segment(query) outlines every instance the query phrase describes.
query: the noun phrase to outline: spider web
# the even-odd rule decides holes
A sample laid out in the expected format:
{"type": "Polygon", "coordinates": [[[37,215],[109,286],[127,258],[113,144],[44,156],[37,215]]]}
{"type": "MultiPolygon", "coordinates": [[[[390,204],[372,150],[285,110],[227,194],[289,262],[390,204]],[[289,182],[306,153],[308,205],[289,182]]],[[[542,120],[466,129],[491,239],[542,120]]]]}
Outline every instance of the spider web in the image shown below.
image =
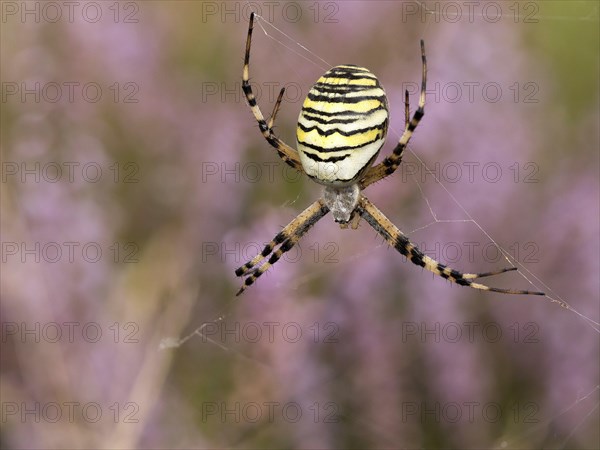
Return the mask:
{"type": "MultiPolygon", "coordinates": [[[[431,221],[410,231],[412,233],[440,224],[457,223],[472,224],[495,246],[510,266],[519,268],[518,273],[530,285],[537,290],[543,290],[547,293],[544,298],[575,314],[577,318],[593,329],[596,333],[600,333],[600,323],[575,309],[571,304],[557,293],[535,273],[523,265],[495,240],[489,232],[472,216],[466,208],[427,165],[409,146],[407,150],[423,169],[431,173],[436,183],[466,219],[445,219],[439,217],[415,175],[410,175],[413,182],[417,187],[431,217],[431,221]]],[[[579,420],[562,442],[559,448],[568,448],[571,440],[576,433],[597,412],[599,405],[597,398],[600,385],[595,385],[581,393],[569,404],[548,419],[534,425],[523,432],[511,435],[511,440],[497,443],[497,449],[518,447],[527,441],[528,436],[540,431],[551,429],[554,422],[558,421],[568,413],[578,413],[579,420]],[[578,409],[584,409],[581,414],[578,409]]],[[[258,14],[255,26],[255,34],[259,29],[267,39],[272,40],[275,44],[305,61],[325,71],[333,66],[318,54],[258,14]]],[[[204,323],[190,333],[180,338],[164,338],[160,345],[161,350],[177,348],[194,338],[200,338],[237,358],[262,366],[277,373],[272,365],[212,338],[205,333],[207,326],[223,323],[229,314],[219,314],[216,318],[204,323]]],[[[575,21],[597,20],[598,5],[594,5],[589,15],[578,17],[552,16],[537,16],[540,20],[575,21]]],[[[366,251],[360,252],[345,260],[341,264],[351,264],[363,258],[365,254],[375,252],[378,248],[388,246],[385,242],[366,251]]],[[[316,388],[333,382],[336,377],[325,377],[304,388],[307,393],[316,388]]],[[[387,434],[385,426],[363,421],[361,425],[377,431],[385,438],[387,434]]],[[[245,432],[237,436],[233,436],[230,442],[233,446],[241,444],[250,436],[245,432]]],[[[434,16],[439,13],[428,8],[425,2],[417,1],[425,14],[434,16]]],[[[308,273],[295,281],[297,285],[303,284],[314,276],[308,273]]],[[[390,132],[398,139],[402,133],[390,126],[390,132]]],[[[389,435],[389,445],[396,445],[393,435],[389,435]]],[[[295,204],[296,198],[286,204],[295,204]]],[[[296,71],[295,67],[289,66],[290,71],[296,71]]],[[[425,26],[425,32],[430,25],[429,21],[425,26]]],[[[533,301],[525,296],[524,300],[533,301]]]]}

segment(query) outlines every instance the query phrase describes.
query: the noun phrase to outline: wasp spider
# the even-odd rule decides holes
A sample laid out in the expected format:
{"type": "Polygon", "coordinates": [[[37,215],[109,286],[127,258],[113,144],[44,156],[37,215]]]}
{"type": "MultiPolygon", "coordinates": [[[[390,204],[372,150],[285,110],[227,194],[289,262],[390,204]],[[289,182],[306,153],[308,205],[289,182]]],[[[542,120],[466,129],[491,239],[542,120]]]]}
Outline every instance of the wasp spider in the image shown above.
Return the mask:
{"type": "Polygon", "coordinates": [[[481,290],[510,294],[546,295],[541,292],[494,288],[473,281],[480,278],[518,269],[514,267],[483,273],[461,273],[425,255],[372,203],[362,193],[364,188],[392,174],[400,165],[404,151],[415,129],[424,115],[427,67],[423,40],[421,41],[422,81],[418,107],[411,118],[409,114],[408,91],[405,92],[405,129],[393,152],[377,165],[372,165],[385,139],[389,121],[386,95],[376,76],[365,68],[352,65],[339,65],[327,71],[310,90],[300,112],[297,128],[297,151],[279,139],[273,132],[273,126],[285,89],[281,90],[270,119],[266,121],[257,103],[249,82],[249,63],[254,17],[253,12],[250,17],[245,53],[242,81],[242,87],[252,112],[264,137],[286,163],[325,187],[323,197],[304,210],[266,245],[261,253],[235,271],[236,275],[246,277],[237,295],[241,293],[291,249],[314,224],[331,211],[334,219],[343,228],[351,227],[355,230],[361,217],[374,228],[390,245],[415,264],[457,284],[481,290]]]}

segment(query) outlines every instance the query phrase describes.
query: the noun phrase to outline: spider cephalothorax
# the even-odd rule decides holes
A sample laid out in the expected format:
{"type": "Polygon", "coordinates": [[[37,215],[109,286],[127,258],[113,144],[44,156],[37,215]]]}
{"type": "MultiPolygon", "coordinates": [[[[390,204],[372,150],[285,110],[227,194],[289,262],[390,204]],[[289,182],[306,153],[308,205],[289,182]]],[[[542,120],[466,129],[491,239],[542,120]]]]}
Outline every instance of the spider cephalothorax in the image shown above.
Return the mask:
{"type": "Polygon", "coordinates": [[[249,62],[254,16],[253,12],[250,17],[243,70],[242,87],[249,105],[263,135],[286,163],[325,187],[323,197],[315,202],[301,213],[269,242],[260,254],[236,270],[236,275],[246,277],[237,295],[241,293],[291,249],[312,226],[330,211],[342,228],[356,228],[361,217],[370,225],[393,247],[415,264],[457,284],[477,289],[510,294],[546,295],[542,292],[494,288],[472,281],[478,278],[494,275],[518,269],[512,267],[484,273],[462,273],[444,265],[425,255],[376,207],[362,193],[363,189],[395,172],[401,162],[403,153],[413,133],[424,114],[427,69],[424,44],[421,40],[422,80],[418,108],[410,118],[408,92],[405,92],[405,129],[393,152],[377,165],[373,164],[385,140],[389,118],[386,94],[377,78],[367,69],[353,65],[339,65],[327,71],[310,90],[299,115],[297,130],[297,151],[276,137],[273,131],[273,124],[282,100],[284,88],[280,93],[268,123],[257,104],[249,82],[249,62]]]}

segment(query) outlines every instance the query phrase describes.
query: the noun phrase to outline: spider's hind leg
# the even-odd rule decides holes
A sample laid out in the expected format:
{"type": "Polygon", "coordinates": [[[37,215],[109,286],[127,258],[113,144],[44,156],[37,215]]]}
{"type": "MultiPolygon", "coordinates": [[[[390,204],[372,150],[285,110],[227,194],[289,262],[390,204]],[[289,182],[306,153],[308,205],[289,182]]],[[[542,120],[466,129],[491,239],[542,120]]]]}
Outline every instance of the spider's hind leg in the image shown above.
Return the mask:
{"type": "Polygon", "coordinates": [[[459,285],[466,286],[476,289],[507,294],[538,295],[545,295],[545,293],[536,291],[505,289],[497,288],[478,283],[471,281],[480,278],[487,277],[518,269],[514,267],[502,269],[495,271],[480,273],[463,273],[444,265],[422,253],[388,218],[365,197],[361,196],[357,209],[360,214],[389,244],[413,263],[426,269],[433,273],[459,285]]]}

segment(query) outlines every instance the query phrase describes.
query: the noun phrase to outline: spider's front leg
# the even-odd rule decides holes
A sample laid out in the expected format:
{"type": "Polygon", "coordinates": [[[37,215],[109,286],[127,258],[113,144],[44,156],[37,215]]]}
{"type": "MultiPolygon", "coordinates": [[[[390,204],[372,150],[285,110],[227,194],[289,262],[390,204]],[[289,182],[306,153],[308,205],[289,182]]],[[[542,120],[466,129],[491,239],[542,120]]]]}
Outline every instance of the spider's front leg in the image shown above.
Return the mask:
{"type": "Polygon", "coordinates": [[[360,181],[360,187],[363,189],[373,183],[379,181],[395,172],[402,160],[403,154],[414,132],[424,115],[425,111],[426,86],[427,80],[427,64],[425,52],[424,41],[421,39],[422,77],[418,108],[409,121],[409,114],[408,91],[405,91],[405,129],[391,155],[387,156],[382,162],[370,168],[360,181]]]}
{"type": "Polygon", "coordinates": [[[255,14],[253,11],[250,16],[246,45],[242,78],[242,88],[248,104],[263,136],[271,146],[276,149],[280,158],[289,165],[298,171],[304,174],[304,171],[297,152],[291,147],[276,136],[273,132],[273,123],[280,106],[283,97],[284,89],[281,90],[269,122],[266,121],[256,99],[249,81],[249,73],[250,55],[252,35],[255,14]]]}
{"type": "Polygon", "coordinates": [[[497,271],[481,273],[462,273],[440,263],[424,254],[377,208],[365,197],[361,196],[357,209],[360,215],[394,248],[409,259],[413,263],[422,267],[437,275],[457,284],[481,290],[497,292],[507,294],[538,295],[545,295],[545,293],[536,291],[505,289],[491,287],[471,281],[476,279],[495,275],[518,269],[515,267],[501,269],[497,271]]]}
{"type": "Polygon", "coordinates": [[[268,243],[260,254],[242,266],[235,270],[235,275],[245,277],[244,283],[240,288],[236,295],[240,295],[247,287],[251,285],[265,272],[280,259],[283,254],[290,250],[311,227],[319,220],[329,212],[329,209],[321,199],[319,199],[301,213],[268,243]],[[275,250],[278,245],[280,247],[275,250]]]}

